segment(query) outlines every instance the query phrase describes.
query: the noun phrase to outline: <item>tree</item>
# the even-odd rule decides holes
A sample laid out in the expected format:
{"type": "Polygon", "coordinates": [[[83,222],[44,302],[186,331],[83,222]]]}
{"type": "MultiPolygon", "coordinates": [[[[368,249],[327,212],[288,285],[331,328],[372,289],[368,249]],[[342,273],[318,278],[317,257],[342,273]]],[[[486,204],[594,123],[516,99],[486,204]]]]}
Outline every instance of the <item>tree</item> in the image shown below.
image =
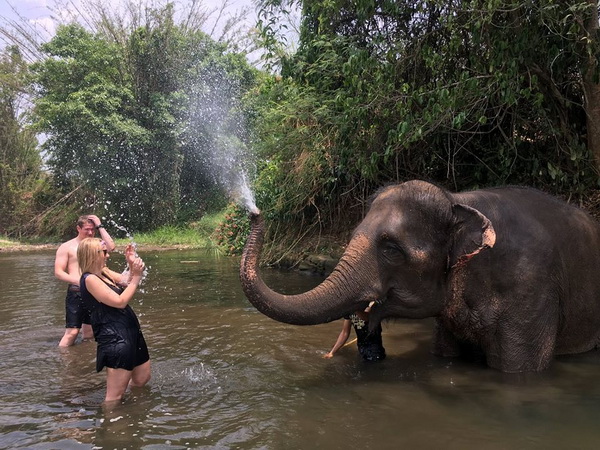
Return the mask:
{"type": "MultiPolygon", "coordinates": [[[[230,94],[239,95],[255,75],[243,55],[252,49],[248,26],[245,22],[246,8],[235,9],[230,0],[211,8],[201,0],[124,0],[116,4],[95,0],[58,0],[51,8],[54,22],[62,24],[57,34],[48,43],[43,43],[43,34],[23,18],[14,21],[0,18],[0,40],[18,46],[27,62],[33,62],[33,72],[36,130],[45,140],[43,147],[53,179],[66,202],[77,202],[76,210],[105,210],[103,215],[131,231],[141,231],[177,221],[196,219],[216,197],[223,194],[222,187],[214,178],[214,167],[198,161],[197,154],[210,154],[205,148],[191,147],[196,143],[219,147],[221,140],[229,142],[243,141],[243,135],[229,135],[235,130],[229,126],[219,139],[202,137],[211,127],[197,122],[189,113],[190,108],[197,108],[198,101],[190,96],[204,90],[213,82],[207,78],[213,64],[223,76],[222,80],[230,94]]],[[[239,122],[242,117],[234,103],[229,108],[239,122]]],[[[69,210],[67,221],[70,228],[73,210],[69,210]]]]}
{"type": "MultiPolygon", "coordinates": [[[[369,195],[381,184],[415,177],[433,179],[453,189],[512,183],[532,185],[558,193],[579,195],[599,181],[593,156],[598,72],[597,62],[597,4],[584,0],[564,2],[504,1],[444,1],[332,0],[278,1],[262,0],[263,13],[277,14],[293,5],[302,4],[302,22],[298,52],[280,57],[281,79],[263,88],[260,107],[262,117],[257,131],[263,157],[271,162],[257,180],[269,208],[279,215],[331,228],[342,219],[361,215],[369,195]],[[282,187],[274,196],[273,185],[282,187]]],[[[276,34],[277,19],[263,20],[265,43],[276,34]]]]}
{"type": "Polygon", "coordinates": [[[579,41],[583,49],[582,68],[581,72],[584,96],[584,108],[586,112],[587,145],[595,159],[596,168],[600,173],[600,88],[598,58],[600,42],[599,31],[599,25],[598,2],[593,0],[588,0],[585,4],[581,5],[583,14],[575,16],[580,27],[579,34],[581,37],[579,41]]]}
{"type": "MultiPolygon", "coordinates": [[[[242,56],[230,53],[226,45],[217,43],[201,31],[176,25],[172,4],[162,9],[147,11],[145,23],[134,29],[103,23],[102,33],[93,34],[77,24],[59,28],[55,37],[41,48],[47,57],[33,66],[38,88],[35,102],[39,130],[49,135],[43,146],[50,156],[49,163],[60,186],[67,191],[83,184],[90,193],[90,201],[105,208],[108,217],[129,230],[142,231],[185,219],[197,218],[208,203],[205,192],[219,186],[213,176],[213,164],[199,164],[197,155],[205,155],[215,147],[214,136],[208,132],[218,123],[199,123],[191,111],[198,109],[198,92],[218,90],[236,98],[252,83],[254,73],[242,56]],[[210,76],[218,71],[222,74],[219,84],[210,76]]],[[[227,140],[244,138],[234,128],[224,128],[221,137],[227,140]]],[[[232,119],[227,115],[220,118],[219,126],[232,119]]],[[[208,105],[213,111],[217,106],[214,102],[208,105]]]]}
{"type": "Polygon", "coordinates": [[[92,202],[98,202],[117,217],[122,213],[126,224],[142,228],[146,224],[134,218],[143,212],[137,208],[139,197],[145,195],[136,187],[127,186],[141,181],[140,170],[135,151],[152,140],[150,133],[134,119],[135,105],[130,76],[125,67],[122,49],[88,32],[78,25],[59,27],[55,37],[41,48],[49,57],[32,65],[36,83],[35,110],[38,119],[37,129],[48,136],[42,147],[48,153],[48,164],[59,187],[66,192],[82,184],[86,186],[93,198],[92,202]]]}
{"type": "Polygon", "coordinates": [[[33,194],[41,177],[41,159],[37,149],[37,141],[34,134],[24,121],[24,107],[28,70],[17,47],[8,47],[0,56],[0,232],[5,233],[14,229],[31,212],[33,200],[33,194]]]}

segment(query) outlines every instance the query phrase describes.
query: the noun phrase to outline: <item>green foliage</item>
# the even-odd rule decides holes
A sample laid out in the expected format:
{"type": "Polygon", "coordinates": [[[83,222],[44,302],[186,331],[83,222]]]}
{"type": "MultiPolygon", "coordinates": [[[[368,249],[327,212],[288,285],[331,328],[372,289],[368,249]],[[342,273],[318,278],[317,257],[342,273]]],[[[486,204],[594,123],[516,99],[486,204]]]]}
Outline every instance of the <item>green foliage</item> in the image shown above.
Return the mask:
{"type": "Polygon", "coordinates": [[[27,83],[28,69],[19,51],[15,46],[4,50],[0,56],[0,232],[13,232],[18,225],[35,211],[35,201],[34,194],[43,177],[41,170],[41,159],[36,147],[37,141],[34,133],[26,123],[22,110],[27,83]]]}
{"type": "Polygon", "coordinates": [[[87,205],[91,204],[86,200],[86,192],[80,188],[74,190],[63,196],[59,195],[52,179],[48,177],[46,181],[40,184],[39,188],[35,191],[34,196],[38,209],[38,214],[30,220],[19,224],[19,231],[24,233],[29,238],[51,239],[55,242],[67,240],[73,238],[77,232],[75,224],[79,215],[102,212],[87,205]]]}
{"type": "MultiPolygon", "coordinates": [[[[182,246],[198,248],[211,248],[213,245],[210,239],[210,234],[199,233],[196,229],[169,225],[158,228],[149,232],[135,234],[132,239],[136,244],[143,245],[170,246],[182,246]]],[[[127,239],[119,239],[117,243],[125,244],[130,241],[127,239]]]]}
{"type": "Polygon", "coordinates": [[[164,226],[148,232],[140,233],[136,233],[131,239],[118,239],[117,243],[121,245],[128,244],[132,238],[136,244],[143,245],[172,247],[173,246],[181,246],[195,248],[204,248],[213,250],[218,248],[213,236],[216,230],[223,218],[225,213],[221,211],[217,213],[206,214],[197,221],[185,225],[177,226],[164,226]]]}
{"type": "Polygon", "coordinates": [[[0,235],[0,248],[14,247],[15,246],[20,245],[20,243],[9,238],[1,234],[0,235]]]}
{"type": "Polygon", "coordinates": [[[240,255],[242,251],[249,233],[250,227],[249,220],[245,211],[235,204],[230,204],[226,209],[224,217],[220,224],[215,230],[216,243],[222,248],[227,255],[240,255]]]}
{"type": "MultiPolygon", "coordinates": [[[[214,122],[198,121],[193,114],[199,107],[200,93],[219,87],[226,98],[237,98],[253,83],[255,73],[242,56],[229,53],[225,45],[214,41],[201,31],[175,23],[173,4],[167,4],[163,9],[149,10],[145,24],[128,32],[104,24],[104,33],[94,34],[75,24],[60,27],[55,37],[42,47],[46,58],[33,65],[36,87],[35,108],[38,130],[49,136],[43,146],[49,157],[48,162],[58,185],[65,194],[81,185],[88,194],[88,208],[103,207],[104,215],[130,231],[142,231],[198,219],[207,209],[223,206],[217,199],[224,196],[209,159],[218,147],[211,130],[219,125],[221,137],[243,139],[241,130],[212,117],[203,117],[214,122]]],[[[243,110],[226,117],[230,125],[243,123],[243,110]]],[[[214,104],[202,105],[211,109],[214,104]]]]}
{"type": "MultiPolygon", "coordinates": [[[[348,218],[361,216],[369,195],[382,184],[414,178],[432,179],[454,190],[502,184],[526,184],[557,193],[581,194],[599,181],[586,141],[586,118],[582,86],[582,71],[589,67],[587,56],[597,51],[597,46],[581,44],[590,40],[582,26],[586,15],[598,13],[586,0],[559,4],[531,1],[433,1],[421,2],[306,0],[302,3],[302,24],[298,53],[280,58],[281,75],[264,82],[255,99],[258,116],[256,134],[257,147],[266,162],[256,181],[258,206],[274,218],[303,227],[316,224],[329,230],[348,218]]],[[[279,34],[276,17],[296,1],[261,1],[261,14],[272,18],[262,22],[265,41],[279,34]]]]}
{"type": "Polygon", "coordinates": [[[153,223],[151,213],[144,214],[142,207],[151,202],[142,190],[141,181],[148,181],[147,175],[151,170],[143,152],[152,140],[152,133],[134,117],[135,96],[131,88],[131,78],[127,76],[123,51],[118,46],[88,32],[76,24],[59,28],[55,37],[42,47],[48,58],[33,65],[38,90],[35,100],[38,130],[49,135],[43,146],[49,156],[48,163],[60,188],[66,193],[78,186],[85,185],[94,202],[107,205],[108,213],[116,217],[122,216],[124,222],[138,229],[153,223]]]}

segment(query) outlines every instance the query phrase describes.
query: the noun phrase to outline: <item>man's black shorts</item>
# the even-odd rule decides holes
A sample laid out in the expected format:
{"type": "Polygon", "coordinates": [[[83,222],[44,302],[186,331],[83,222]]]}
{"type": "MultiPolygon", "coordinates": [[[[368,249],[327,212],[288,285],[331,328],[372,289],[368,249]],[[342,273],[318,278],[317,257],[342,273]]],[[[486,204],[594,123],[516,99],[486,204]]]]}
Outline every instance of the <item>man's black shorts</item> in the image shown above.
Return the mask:
{"type": "Polygon", "coordinates": [[[90,311],[86,308],[84,306],[79,290],[75,290],[70,287],[66,296],[66,328],[76,328],[81,329],[82,323],[91,324],[90,315],[90,311]]]}

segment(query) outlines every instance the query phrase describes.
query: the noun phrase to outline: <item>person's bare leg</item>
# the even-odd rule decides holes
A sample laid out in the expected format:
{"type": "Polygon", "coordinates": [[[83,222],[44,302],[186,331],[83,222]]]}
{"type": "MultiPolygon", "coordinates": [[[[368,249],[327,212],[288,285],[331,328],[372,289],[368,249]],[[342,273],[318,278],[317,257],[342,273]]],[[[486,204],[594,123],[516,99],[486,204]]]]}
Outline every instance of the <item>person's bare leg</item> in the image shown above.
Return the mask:
{"type": "Polygon", "coordinates": [[[73,345],[79,333],[79,329],[77,328],[66,328],[63,336],[59,343],[59,347],[68,347],[73,345]]]}
{"type": "Polygon", "coordinates": [[[121,369],[107,368],[107,386],[105,402],[116,402],[121,400],[132,377],[132,371],[121,369]]]}
{"type": "Polygon", "coordinates": [[[147,362],[135,367],[132,372],[132,374],[130,382],[130,386],[135,387],[141,387],[148,383],[151,377],[150,361],[147,362]]]}
{"type": "Polygon", "coordinates": [[[93,337],[93,330],[91,325],[89,324],[83,323],[81,328],[82,334],[82,338],[88,340],[92,339],[93,337]]]}

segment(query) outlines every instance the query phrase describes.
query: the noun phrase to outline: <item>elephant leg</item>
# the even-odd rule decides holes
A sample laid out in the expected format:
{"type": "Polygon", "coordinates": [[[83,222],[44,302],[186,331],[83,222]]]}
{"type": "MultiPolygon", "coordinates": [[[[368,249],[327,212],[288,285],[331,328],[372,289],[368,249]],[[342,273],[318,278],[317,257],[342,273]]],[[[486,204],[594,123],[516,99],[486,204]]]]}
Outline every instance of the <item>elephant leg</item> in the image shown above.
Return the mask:
{"type": "Polygon", "coordinates": [[[545,324],[542,317],[534,321],[521,322],[517,321],[506,321],[504,325],[485,346],[485,355],[488,366],[506,372],[512,373],[530,371],[540,371],[548,368],[554,356],[555,351],[558,321],[554,319],[545,324]]]}
{"type": "Polygon", "coordinates": [[[456,337],[447,329],[440,318],[435,318],[435,326],[433,339],[432,352],[435,355],[445,357],[455,357],[460,356],[461,352],[460,344],[456,337]]]}

